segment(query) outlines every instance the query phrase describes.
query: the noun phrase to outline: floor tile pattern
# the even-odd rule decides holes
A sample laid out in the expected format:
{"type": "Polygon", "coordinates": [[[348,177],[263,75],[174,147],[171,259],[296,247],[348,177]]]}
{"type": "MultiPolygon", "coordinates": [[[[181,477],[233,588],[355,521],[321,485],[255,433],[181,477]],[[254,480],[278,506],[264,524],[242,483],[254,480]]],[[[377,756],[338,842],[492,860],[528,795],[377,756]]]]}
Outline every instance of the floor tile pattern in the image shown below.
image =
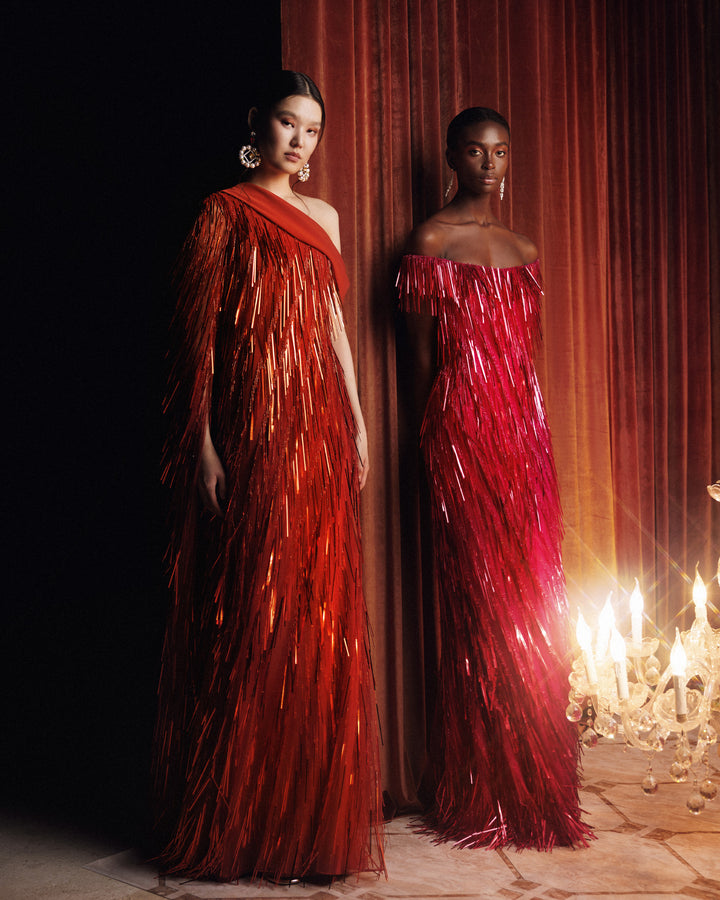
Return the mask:
{"type": "MultiPolygon", "coordinates": [[[[691,898],[698,900],[720,900],[720,795],[698,816],[691,815],[685,804],[693,786],[692,780],[678,785],[667,775],[674,750],[670,745],[653,760],[653,770],[661,785],[654,796],[645,796],[639,786],[649,763],[643,753],[603,740],[596,749],[585,752],[581,801],[598,838],[585,850],[558,849],[548,853],[525,850],[459,850],[448,844],[435,845],[428,837],[414,832],[410,818],[395,819],[387,828],[387,879],[365,875],[321,888],[310,885],[279,886],[260,881],[225,884],[158,877],[157,872],[129,851],[94,862],[86,868],[168,900],[269,900],[303,898],[307,900],[428,900],[447,897],[456,900],[585,900],[661,900],[691,898]]],[[[711,754],[712,778],[720,785],[720,761],[714,747],[711,754]]]]}

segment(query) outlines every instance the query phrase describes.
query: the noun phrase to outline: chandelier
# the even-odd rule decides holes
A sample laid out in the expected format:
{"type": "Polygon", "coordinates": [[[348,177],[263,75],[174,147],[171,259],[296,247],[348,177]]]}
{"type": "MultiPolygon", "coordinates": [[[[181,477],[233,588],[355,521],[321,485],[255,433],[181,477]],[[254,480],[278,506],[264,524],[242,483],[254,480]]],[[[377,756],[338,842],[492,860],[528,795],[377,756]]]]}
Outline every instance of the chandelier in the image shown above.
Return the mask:
{"type": "MultiPolygon", "coordinates": [[[[697,816],[718,794],[718,786],[711,778],[709,752],[718,739],[716,727],[720,716],[720,630],[710,627],[707,615],[707,589],[697,570],[693,585],[694,621],[687,631],[676,630],[668,665],[663,669],[656,654],[660,641],[643,635],[643,598],[637,578],[630,599],[631,633],[625,640],[616,628],[611,592],[599,616],[595,634],[579,611],[576,630],[579,652],[574,661],[569,679],[571,687],[566,715],[571,722],[579,723],[586,717],[588,722],[580,740],[589,750],[597,745],[599,736],[610,739],[623,736],[626,744],[648,754],[648,768],[640,786],[650,796],[658,791],[659,783],[653,772],[653,759],[673,737],[677,745],[669,773],[674,782],[683,783],[693,779],[693,786],[686,804],[689,811],[697,816]]],[[[707,488],[713,499],[720,501],[719,481],[707,488]]],[[[716,579],[720,585],[720,558],[716,579]]]]}

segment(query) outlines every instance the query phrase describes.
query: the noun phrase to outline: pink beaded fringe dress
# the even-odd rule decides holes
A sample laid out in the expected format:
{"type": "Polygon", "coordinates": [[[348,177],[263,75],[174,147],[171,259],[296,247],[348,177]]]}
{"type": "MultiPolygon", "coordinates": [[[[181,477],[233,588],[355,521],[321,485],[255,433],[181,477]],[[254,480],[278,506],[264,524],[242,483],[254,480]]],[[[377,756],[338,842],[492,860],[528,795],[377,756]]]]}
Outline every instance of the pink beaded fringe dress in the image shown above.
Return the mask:
{"type": "Polygon", "coordinates": [[[175,514],[171,548],[172,602],[163,656],[155,753],[155,775],[165,871],[230,881],[244,875],[330,877],[361,871],[384,871],[375,691],[370,659],[367,614],[362,592],[358,478],[354,420],[332,339],[342,320],[340,295],[348,283],[342,260],[320,225],[282,200],[254,185],[240,185],[209,197],[181,256],[177,326],[178,337],[167,413],[175,429],[167,445],[165,480],[172,488],[175,514]],[[197,461],[209,407],[212,437],[228,477],[225,518],[213,518],[199,509],[197,461]]]}
{"type": "Polygon", "coordinates": [[[437,723],[430,736],[437,801],[424,820],[431,833],[466,847],[514,845],[548,850],[557,845],[585,845],[592,832],[582,823],[578,803],[578,736],[566,718],[568,657],[566,596],[561,559],[561,511],[546,415],[533,364],[533,342],[539,331],[541,289],[539,263],[501,269],[409,254],[403,259],[398,281],[402,309],[438,317],[439,369],[425,412],[420,440],[430,487],[442,634],[437,723]]]}

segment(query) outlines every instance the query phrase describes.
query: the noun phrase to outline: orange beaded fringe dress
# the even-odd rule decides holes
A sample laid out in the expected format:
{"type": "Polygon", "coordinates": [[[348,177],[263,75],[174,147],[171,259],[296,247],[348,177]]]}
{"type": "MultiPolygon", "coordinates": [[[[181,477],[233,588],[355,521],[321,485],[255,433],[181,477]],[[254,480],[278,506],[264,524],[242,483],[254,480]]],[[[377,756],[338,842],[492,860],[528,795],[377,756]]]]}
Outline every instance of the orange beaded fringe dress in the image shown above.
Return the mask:
{"type": "Polygon", "coordinates": [[[312,219],[263,189],[248,183],[208,197],[182,253],[178,285],[177,346],[167,406],[172,432],[164,462],[164,478],[172,490],[174,519],[171,550],[172,603],[163,653],[154,767],[160,831],[167,843],[161,858],[165,871],[229,881],[245,875],[276,877],[330,877],[365,871],[383,872],[377,718],[366,609],[361,586],[361,550],[355,424],[332,339],[342,320],[340,296],[348,284],[342,260],[326,233],[312,219]],[[222,521],[201,511],[196,486],[198,456],[208,411],[213,439],[228,478],[226,514],[222,521]]]}

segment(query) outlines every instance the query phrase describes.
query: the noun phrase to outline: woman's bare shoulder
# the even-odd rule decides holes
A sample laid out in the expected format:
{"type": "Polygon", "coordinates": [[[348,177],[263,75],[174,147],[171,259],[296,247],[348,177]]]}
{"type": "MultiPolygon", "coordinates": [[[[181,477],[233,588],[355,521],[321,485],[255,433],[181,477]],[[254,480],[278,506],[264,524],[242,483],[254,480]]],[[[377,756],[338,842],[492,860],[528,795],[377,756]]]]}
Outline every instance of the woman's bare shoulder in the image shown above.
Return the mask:
{"type": "Polygon", "coordinates": [[[406,246],[406,253],[425,256],[444,257],[447,245],[448,235],[446,223],[433,216],[413,229],[408,238],[406,246]]]}
{"type": "Polygon", "coordinates": [[[336,209],[331,205],[320,198],[307,196],[303,194],[302,199],[306,204],[311,216],[328,234],[339,249],[339,217],[336,209]]]}
{"type": "Polygon", "coordinates": [[[332,205],[321,199],[316,197],[307,196],[303,194],[302,199],[306,204],[313,218],[324,227],[328,224],[337,225],[339,219],[337,211],[332,205]]]}
{"type": "Polygon", "coordinates": [[[539,255],[537,247],[531,239],[519,233],[513,232],[513,237],[522,259],[523,264],[527,265],[537,260],[539,255]]]}

